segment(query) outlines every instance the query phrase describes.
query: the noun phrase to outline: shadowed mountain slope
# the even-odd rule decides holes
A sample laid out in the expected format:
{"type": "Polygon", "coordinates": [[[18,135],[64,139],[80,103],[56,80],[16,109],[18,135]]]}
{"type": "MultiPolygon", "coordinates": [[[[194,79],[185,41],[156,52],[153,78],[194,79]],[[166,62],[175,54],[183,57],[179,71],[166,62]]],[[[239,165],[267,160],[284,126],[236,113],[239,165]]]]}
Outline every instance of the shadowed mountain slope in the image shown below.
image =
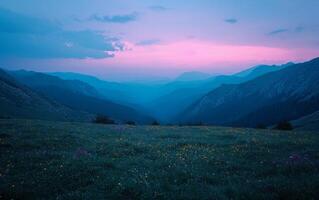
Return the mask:
{"type": "Polygon", "coordinates": [[[113,102],[99,97],[99,93],[92,87],[86,83],[81,81],[73,80],[63,80],[54,76],[49,75],[41,73],[31,72],[22,72],[10,72],[17,80],[33,89],[38,92],[62,104],[70,107],[77,110],[88,112],[94,114],[102,114],[121,122],[130,121],[135,121],[139,123],[149,123],[153,120],[151,118],[141,113],[130,107],[119,104],[113,102]]]}
{"type": "Polygon", "coordinates": [[[180,116],[181,122],[203,122],[209,124],[240,126],[249,126],[253,127],[259,124],[270,125],[283,120],[292,120],[311,113],[319,109],[319,58],[304,63],[293,65],[278,71],[267,74],[250,81],[236,85],[224,85],[210,92],[183,112],[180,116]]]}
{"type": "Polygon", "coordinates": [[[171,92],[160,97],[150,103],[149,108],[158,118],[168,122],[172,120],[177,117],[179,113],[183,111],[193,103],[197,101],[203,96],[212,90],[219,87],[224,84],[239,84],[248,81],[265,74],[283,69],[291,65],[292,64],[288,64],[276,66],[276,65],[271,66],[265,65],[256,66],[249,69],[233,75],[221,75],[212,77],[208,79],[196,81],[176,81],[162,87],[171,92]]]}
{"type": "Polygon", "coordinates": [[[93,116],[86,113],[82,112],[75,111],[55,101],[49,99],[45,97],[30,89],[22,84],[18,83],[15,79],[5,72],[0,69],[0,116],[3,118],[21,118],[42,119],[49,120],[72,121],[89,121],[93,116]]]}
{"type": "Polygon", "coordinates": [[[296,120],[293,120],[291,123],[295,129],[300,130],[319,130],[319,111],[318,111],[311,114],[300,118],[296,120]]]}

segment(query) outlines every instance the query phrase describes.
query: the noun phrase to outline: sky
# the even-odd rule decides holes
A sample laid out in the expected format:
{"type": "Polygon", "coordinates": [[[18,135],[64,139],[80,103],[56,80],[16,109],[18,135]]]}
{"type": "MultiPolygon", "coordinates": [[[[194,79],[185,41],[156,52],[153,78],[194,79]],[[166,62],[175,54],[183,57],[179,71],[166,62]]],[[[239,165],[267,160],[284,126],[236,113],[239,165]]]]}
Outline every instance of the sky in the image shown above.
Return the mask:
{"type": "Polygon", "coordinates": [[[8,69],[24,69],[47,72],[67,71],[90,74],[106,79],[122,81],[147,78],[152,79],[164,77],[173,77],[185,71],[200,71],[215,74],[227,74],[236,72],[258,64],[281,64],[289,62],[302,62],[319,56],[319,0],[313,0],[172,0],[32,0],[0,0],[0,67],[8,69]]]}

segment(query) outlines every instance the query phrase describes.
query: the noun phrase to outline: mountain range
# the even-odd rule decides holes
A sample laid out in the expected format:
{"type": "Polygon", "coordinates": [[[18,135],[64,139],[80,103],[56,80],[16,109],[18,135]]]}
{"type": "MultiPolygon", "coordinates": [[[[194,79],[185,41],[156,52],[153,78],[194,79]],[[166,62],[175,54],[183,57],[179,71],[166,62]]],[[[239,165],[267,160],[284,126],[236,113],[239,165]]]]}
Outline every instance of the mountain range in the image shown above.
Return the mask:
{"type": "Polygon", "coordinates": [[[212,75],[210,75],[210,74],[197,71],[193,71],[189,72],[185,72],[178,76],[175,80],[176,81],[193,81],[204,80],[212,77],[212,75]]]}
{"type": "Polygon", "coordinates": [[[68,72],[42,73],[23,70],[13,71],[1,71],[1,107],[0,117],[25,118],[31,118],[68,121],[88,121],[98,114],[107,116],[120,123],[128,121],[133,121],[139,124],[148,124],[157,119],[160,123],[181,124],[193,124],[202,123],[211,125],[238,126],[242,127],[271,126],[281,121],[290,121],[299,127],[308,127],[309,120],[313,124],[317,115],[312,113],[319,111],[319,57],[308,62],[296,64],[292,63],[281,65],[259,65],[231,75],[211,75],[199,72],[187,72],[168,82],[138,83],[132,82],[128,83],[107,81],[88,75],[68,72]]]}
{"type": "Polygon", "coordinates": [[[244,71],[231,75],[225,75],[213,76],[209,78],[203,80],[191,81],[175,81],[165,85],[164,88],[173,88],[165,94],[152,101],[149,109],[154,113],[156,117],[164,121],[170,121],[177,117],[179,113],[180,113],[188,107],[193,103],[198,100],[203,96],[214,89],[224,84],[239,84],[253,79],[268,73],[280,70],[293,64],[288,62],[287,64],[278,66],[274,65],[271,66],[265,65],[256,66],[244,71]]]}
{"type": "Polygon", "coordinates": [[[117,121],[125,122],[126,121],[135,121],[142,124],[145,123],[150,123],[153,119],[149,117],[130,107],[116,103],[101,97],[101,95],[95,88],[90,85],[79,80],[63,80],[57,77],[50,75],[42,73],[26,71],[11,71],[9,74],[22,84],[24,84],[38,93],[73,109],[93,114],[99,114],[107,116],[117,121]]]}
{"type": "Polygon", "coordinates": [[[296,119],[302,116],[307,115],[319,110],[319,58],[300,64],[291,65],[280,70],[272,72],[240,84],[225,84],[213,90],[184,110],[179,119],[182,122],[200,122],[208,124],[232,126],[237,126],[254,127],[260,124],[265,125],[271,125],[280,121],[288,121],[296,119]]]}
{"type": "Polygon", "coordinates": [[[87,121],[94,117],[87,113],[79,111],[74,110],[53,100],[41,95],[24,85],[18,82],[8,74],[4,71],[0,69],[0,118],[22,118],[43,119],[48,120],[71,121],[87,121]]]}

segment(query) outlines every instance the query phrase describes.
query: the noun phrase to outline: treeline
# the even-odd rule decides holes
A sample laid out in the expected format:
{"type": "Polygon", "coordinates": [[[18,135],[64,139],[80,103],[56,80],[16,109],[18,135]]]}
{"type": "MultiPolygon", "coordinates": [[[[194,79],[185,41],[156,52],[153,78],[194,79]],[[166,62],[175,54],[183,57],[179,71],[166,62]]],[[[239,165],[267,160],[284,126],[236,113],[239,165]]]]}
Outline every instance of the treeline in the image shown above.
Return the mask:
{"type": "MultiPolygon", "coordinates": [[[[112,119],[107,116],[103,115],[97,115],[92,121],[93,123],[102,124],[116,125],[117,124],[124,124],[134,126],[138,124],[134,121],[130,120],[123,123],[124,122],[116,122],[116,121],[112,119]]],[[[149,125],[158,126],[161,124],[157,121],[155,120],[149,125]]]]}
{"type": "MultiPolygon", "coordinates": [[[[127,121],[124,123],[117,122],[114,120],[104,115],[97,115],[92,121],[93,123],[102,124],[114,124],[112,125],[119,124],[124,124],[133,126],[137,125],[136,122],[135,122],[131,120],[127,121]]],[[[287,130],[285,131],[293,130],[293,127],[291,123],[287,121],[282,121],[280,122],[271,129],[280,130],[287,130]]],[[[178,126],[206,126],[204,123],[200,122],[196,123],[190,123],[178,124],[178,126]]],[[[255,127],[257,129],[268,129],[268,127],[262,124],[260,124],[255,127]]],[[[157,126],[161,125],[158,121],[154,120],[153,122],[148,125],[157,126]]],[[[170,124],[167,126],[171,125],[173,124],[170,124]]]]}

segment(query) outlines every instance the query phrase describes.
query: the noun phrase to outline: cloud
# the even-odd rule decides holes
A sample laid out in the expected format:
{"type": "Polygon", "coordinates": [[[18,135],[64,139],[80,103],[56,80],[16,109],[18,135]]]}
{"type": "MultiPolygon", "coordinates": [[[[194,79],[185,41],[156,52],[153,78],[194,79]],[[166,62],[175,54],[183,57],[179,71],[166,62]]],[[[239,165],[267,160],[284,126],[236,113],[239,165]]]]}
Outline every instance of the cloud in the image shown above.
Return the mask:
{"type": "Polygon", "coordinates": [[[39,58],[102,58],[113,57],[114,52],[123,50],[123,45],[118,39],[104,36],[102,32],[89,30],[75,31],[65,30],[59,25],[47,20],[31,17],[0,8],[0,57],[16,57],[39,58]]]}
{"type": "Polygon", "coordinates": [[[160,43],[160,40],[156,39],[152,39],[148,40],[143,40],[135,44],[138,46],[147,46],[156,44],[160,43]]]}
{"type": "Polygon", "coordinates": [[[136,21],[138,17],[138,13],[136,12],[134,12],[130,14],[120,15],[115,15],[111,16],[107,15],[103,16],[94,15],[90,17],[90,20],[94,20],[99,22],[108,23],[128,23],[134,21],[136,21]]]}
{"type": "Polygon", "coordinates": [[[169,9],[163,6],[157,5],[152,5],[154,6],[150,6],[149,9],[155,11],[165,11],[169,9]]]}
{"type": "Polygon", "coordinates": [[[287,29],[277,29],[275,30],[274,30],[268,33],[268,35],[274,35],[286,32],[290,31],[287,29]]]}
{"type": "Polygon", "coordinates": [[[238,20],[234,18],[231,18],[223,20],[227,23],[231,24],[235,24],[239,21],[238,20]]]}

